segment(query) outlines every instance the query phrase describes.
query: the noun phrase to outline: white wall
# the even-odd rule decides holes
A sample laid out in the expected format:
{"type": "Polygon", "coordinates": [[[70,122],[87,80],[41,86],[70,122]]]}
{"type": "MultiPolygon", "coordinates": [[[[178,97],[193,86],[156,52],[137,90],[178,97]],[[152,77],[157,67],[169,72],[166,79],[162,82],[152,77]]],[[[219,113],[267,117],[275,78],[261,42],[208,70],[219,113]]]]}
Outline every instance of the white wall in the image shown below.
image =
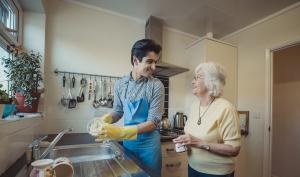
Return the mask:
{"type": "MultiPolygon", "coordinates": [[[[198,39],[196,36],[188,35],[190,34],[181,33],[172,29],[166,28],[164,29],[163,48],[163,61],[173,64],[190,69],[191,72],[193,72],[195,66],[190,66],[188,60],[186,53],[186,48],[189,44],[198,39]]],[[[169,87],[169,118],[172,123],[173,115],[177,112],[184,112],[184,114],[188,114],[185,101],[187,93],[191,92],[186,85],[186,83],[191,84],[192,78],[188,76],[189,71],[172,77],[170,78],[169,87]]]]}
{"type": "MultiPolygon", "coordinates": [[[[42,56],[42,61],[41,69],[43,77],[44,79],[44,66],[45,46],[45,31],[46,15],[43,13],[39,13],[28,11],[24,11],[23,14],[23,27],[24,25],[23,34],[23,46],[25,50],[39,52],[42,56]]],[[[44,94],[42,94],[39,101],[38,112],[43,112],[44,110],[44,94]]],[[[43,88],[43,83],[41,83],[41,88],[43,88]]]]}
{"type": "MultiPolygon", "coordinates": [[[[110,110],[108,109],[101,109],[95,110],[91,105],[91,101],[82,102],[75,110],[69,110],[61,106],[59,102],[65,91],[62,88],[62,75],[57,76],[53,72],[56,68],[60,70],[118,76],[122,76],[126,74],[131,70],[130,57],[130,51],[134,41],[144,38],[144,22],[129,18],[115,13],[111,13],[92,7],[87,7],[80,5],[62,1],[46,1],[47,22],[46,35],[46,59],[45,63],[46,97],[46,111],[45,109],[46,118],[43,129],[47,132],[52,133],[67,127],[73,127],[75,132],[86,132],[86,128],[87,121],[96,115],[98,116],[110,110]]],[[[175,61],[180,64],[184,64],[184,46],[195,39],[191,36],[167,29],[164,29],[164,38],[163,55],[165,60],[175,61]]],[[[182,97],[176,97],[177,100],[170,106],[176,110],[184,106],[179,103],[182,97]]],[[[72,91],[77,94],[78,88],[72,91]]],[[[183,86],[178,86],[179,91],[183,86]]]]}
{"type": "Polygon", "coordinates": [[[32,51],[31,50],[39,52],[42,56],[44,56],[45,48],[45,22],[46,18],[45,14],[41,13],[37,13],[29,11],[24,11],[23,16],[23,23],[24,27],[23,32],[23,44],[24,48],[28,51],[32,51]]]}
{"type": "Polygon", "coordinates": [[[297,7],[257,25],[224,38],[225,41],[232,43],[238,46],[238,110],[250,110],[250,133],[243,141],[242,149],[238,159],[239,159],[237,166],[237,177],[263,177],[263,165],[264,147],[268,141],[264,139],[264,124],[267,118],[264,116],[267,109],[265,105],[265,50],[282,44],[288,41],[293,41],[300,38],[300,6],[297,7]]]}

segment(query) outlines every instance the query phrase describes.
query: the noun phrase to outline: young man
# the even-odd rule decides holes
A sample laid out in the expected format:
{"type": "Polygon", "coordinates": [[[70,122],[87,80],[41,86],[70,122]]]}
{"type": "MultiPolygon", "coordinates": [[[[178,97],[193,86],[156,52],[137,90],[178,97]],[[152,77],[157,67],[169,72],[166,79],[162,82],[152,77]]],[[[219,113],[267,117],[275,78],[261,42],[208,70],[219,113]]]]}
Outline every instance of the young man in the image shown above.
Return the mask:
{"type": "Polygon", "coordinates": [[[161,51],[161,46],[157,44],[152,40],[148,39],[143,39],[136,42],[133,46],[131,52],[131,63],[133,67],[131,72],[115,83],[113,112],[102,117],[102,120],[107,123],[104,127],[102,133],[97,137],[100,138],[107,137],[110,139],[123,139],[123,145],[139,158],[153,174],[155,176],[161,176],[161,159],[160,136],[158,128],[163,113],[164,93],[164,87],[159,79],[152,77],[161,51]],[[123,116],[125,126],[123,127],[116,126],[111,124],[119,120],[123,116]]]}

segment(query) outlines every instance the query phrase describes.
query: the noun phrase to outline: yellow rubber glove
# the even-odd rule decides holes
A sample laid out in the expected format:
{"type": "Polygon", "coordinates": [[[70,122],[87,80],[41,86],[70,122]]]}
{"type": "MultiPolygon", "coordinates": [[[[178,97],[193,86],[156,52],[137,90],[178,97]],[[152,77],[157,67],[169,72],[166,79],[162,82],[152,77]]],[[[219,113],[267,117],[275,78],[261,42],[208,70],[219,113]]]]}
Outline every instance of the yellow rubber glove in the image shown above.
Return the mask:
{"type": "Polygon", "coordinates": [[[95,138],[95,142],[103,142],[105,140],[110,140],[103,135],[98,135],[96,139],[95,138]]]}
{"type": "Polygon", "coordinates": [[[102,130],[97,137],[96,141],[100,141],[105,139],[122,140],[136,140],[137,138],[138,129],[137,126],[128,126],[120,127],[115,125],[109,124],[105,124],[102,129],[102,130]]]}
{"type": "Polygon", "coordinates": [[[103,122],[111,124],[113,122],[113,118],[112,118],[111,114],[106,114],[104,115],[100,118],[103,122]]]}

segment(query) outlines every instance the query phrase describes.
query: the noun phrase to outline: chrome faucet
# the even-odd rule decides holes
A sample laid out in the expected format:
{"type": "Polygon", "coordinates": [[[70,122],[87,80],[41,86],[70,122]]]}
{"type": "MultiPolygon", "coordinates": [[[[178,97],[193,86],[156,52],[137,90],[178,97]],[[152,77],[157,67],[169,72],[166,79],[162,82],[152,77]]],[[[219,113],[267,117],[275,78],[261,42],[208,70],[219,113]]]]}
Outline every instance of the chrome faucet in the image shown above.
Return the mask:
{"type": "Polygon", "coordinates": [[[35,160],[38,160],[40,156],[40,142],[47,138],[49,136],[45,135],[43,136],[42,136],[32,141],[32,143],[28,145],[26,152],[26,156],[27,162],[28,165],[35,160]]]}
{"type": "Polygon", "coordinates": [[[69,128],[61,131],[54,139],[44,151],[40,156],[40,145],[41,141],[48,137],[46,136],[42,137],[35,140],[29,145],[29,152],[31,148],[32,154],[28,153],[30,155],[26,156],[28,157],[28,163],[33,161],[36,160],[45,158],[55,146],[59,140],[63,137],[63,135],[73,130],[71,129],[73,128],[69,128]]]}

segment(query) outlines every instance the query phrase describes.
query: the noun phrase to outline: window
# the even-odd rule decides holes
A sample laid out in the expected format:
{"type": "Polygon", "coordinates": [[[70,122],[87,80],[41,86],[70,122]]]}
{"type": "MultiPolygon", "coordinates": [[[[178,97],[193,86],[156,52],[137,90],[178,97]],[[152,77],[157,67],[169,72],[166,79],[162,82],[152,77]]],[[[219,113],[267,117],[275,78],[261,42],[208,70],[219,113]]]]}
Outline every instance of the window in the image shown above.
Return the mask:
{"type": "MultiPolygon", "coordinates": [[[[21,25],[22,19],[22,10],[19,5],[17,0],[0,0],[0,58],[5,57],[9,57],[9,53],[6,49],[8,45],[13,44],[17,46],[21,45],[21,41],[20,41],[22,33],[22,23],[21,25]]],[[[9,82],[4,71],[5,69],[2,63],[2,60],[0,60],[0,83],[4,86],[3,90],[4,89],[8,91],[9,82]]]]}
{"type": "MultiPolygon", "coordinates": [[[[8,87],[8,81],[6,77],[6,73],[4,71],[5,69],[2,63],[2,61],[0,61],[0,82],[3,86],[2,90],[3,89],[6,90],[8,93],[9,88],[8,87]]],[[[5,57],[9,57],[9,53],[1,46],[3,45],[0,45],[0,58],[5,57]]]]}
{"type": "Polygon", "coordinates": [[[0,33],[3,38],[10,43],[13,44],[17,45],[17,43],[20,43],[20,39],[21,29],[18,27],[21,27],[20,21],[21,17],[20,18],[21,10],[15,0],[1,0],[0,3],[0,33]]]}

